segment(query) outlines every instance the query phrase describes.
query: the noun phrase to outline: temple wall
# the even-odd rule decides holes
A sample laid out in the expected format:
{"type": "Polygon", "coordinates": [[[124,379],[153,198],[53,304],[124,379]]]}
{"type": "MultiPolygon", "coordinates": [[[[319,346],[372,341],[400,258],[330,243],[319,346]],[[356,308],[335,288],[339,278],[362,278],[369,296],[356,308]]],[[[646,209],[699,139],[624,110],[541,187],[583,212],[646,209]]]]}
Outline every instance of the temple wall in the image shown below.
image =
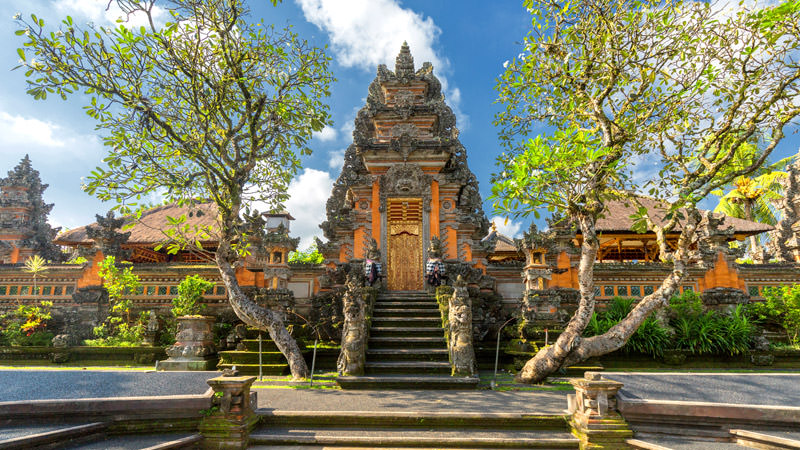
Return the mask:
{"type": "MultiPolygon", "coordinates": [[[[83,329],[83,334],[90,333],[92,328],[102,322],[108,314],[108,300],[101,286],[102,282],[97,273],[100,258],[84,265],[49,265],[47,271],[37,277],[36,284],[42,295],[33,295],[34,280],[32,274],[25,272],[21,265],[0,265],[0,314],[14,309],[20,304],[36,304],[42,300],[52,301],[54,331],[61,332],[65,327],[83,329]]],[[[142,285],[140,291],[128,297],[133,301],[133,312],[153,310],[160,314],[169,315],[173,298],[177,296],[177,286],[187,275],[199,275],[213,283],[212,293],[204,295],[205,313],[231,320],[235,318],[227,299],[227,293],[215,265],[158,264],[136,264],[133,271],[139,276],[142,285]]],[[[295,309],[302,317],[307,317],[311,308],[311,299],[320,289],[318,277],[325,273],[324,269],[312,267],[295,271],[287,286],[295,297],[295,309]]],[[[238,276],[241,287],[255,286],[264,287],[258,280],[260,273],[245,271],[238,276]]]]}

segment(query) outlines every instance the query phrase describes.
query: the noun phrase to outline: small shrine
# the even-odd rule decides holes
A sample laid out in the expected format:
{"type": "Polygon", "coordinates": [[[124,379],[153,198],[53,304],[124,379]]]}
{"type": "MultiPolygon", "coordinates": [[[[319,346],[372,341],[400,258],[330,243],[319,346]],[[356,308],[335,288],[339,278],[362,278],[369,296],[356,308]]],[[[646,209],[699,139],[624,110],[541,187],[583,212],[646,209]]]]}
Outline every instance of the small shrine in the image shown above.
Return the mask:
{"type": "Polygon", "coordinates": [[[363,259],[370,240],[375,240],[383,257],[388,289],[395,291],[423,289],[423,274],[429,244],[434,237],[441,240],[444,260],[451,263],[460,262],[485,271],[487,264],[487,247],[480,242],[488,233],[489,223],[483,211],[477,180],[467,165],[466,150],[459,141],[455,115],[445,102],[440,82],[433,73],[433,66],[426,61],[416,72],[409,46],[404,43],[397,57],[394,72],[383,65],[378,66],[377,75],[369,87],[366,103],[356,117],[352,143],[345,152],[344,165],[327,203],[327,220],[320,225],[327,241],[320,249],[329,265],[363,259]]]}

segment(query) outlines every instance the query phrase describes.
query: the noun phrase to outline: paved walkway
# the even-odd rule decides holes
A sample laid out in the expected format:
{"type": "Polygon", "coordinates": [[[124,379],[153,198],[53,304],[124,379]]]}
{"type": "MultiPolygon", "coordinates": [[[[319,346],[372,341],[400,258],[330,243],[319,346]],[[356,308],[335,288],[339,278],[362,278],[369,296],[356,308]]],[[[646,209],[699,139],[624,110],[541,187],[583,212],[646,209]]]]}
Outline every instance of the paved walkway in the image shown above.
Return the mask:
{"type": "Polygon", "coordinates": [[[203,394],[209,388],[205,380],[218,375],[218,372],[167,372],[66,370],[62,371],[44,370],[0,370],[0,402],[48,399],[64,399],[110,397],[183,395],[188,394],[203,394]]]}
{"type": "Polygon", "coordinates": [[[786,374],[744,373],[650,373],[604,372],[602,376],[624,383],[623,393],[630,397],[644,399],[763,405],[782,406],[800,406],[800,373],[786,374]]]}
{"type": "Polygon", "coordinates": [[[500,392],[483,390],[465,391],[411,390],[396,390],[384,391],[362,390],[347,391],[323,389],[318,390],[296,389],[258,389],[258,407],[270,410],[303,411],[378,411],[473,412],[562,414],[566,408],[566,391],[541,392],[531,391],[508,391],[500,392]]]}
{"type": "MultiPolygon", "coordinates": [[[[566,391],[434,391],[430,390],[382,391],[347,391],[328,389],[256,389],[259,397],[258,407],[277,410],[358,411],[406,410],[410,409],[430,411],[438,410],[480,412],[523,412],[561,413],[566,406],[566,391]]],[[[0,370],[0,402],[45,399],[203,394],[208,388],[206,380],[219,374],[215,372],[177,372],[42,370],[0,370]]],[[[624,383],[623,393],[633,398],[769,405],[800,406],[800,373],[788,374],[740,373],[652,373],[606,372],[604,376],[624,383]]]]}

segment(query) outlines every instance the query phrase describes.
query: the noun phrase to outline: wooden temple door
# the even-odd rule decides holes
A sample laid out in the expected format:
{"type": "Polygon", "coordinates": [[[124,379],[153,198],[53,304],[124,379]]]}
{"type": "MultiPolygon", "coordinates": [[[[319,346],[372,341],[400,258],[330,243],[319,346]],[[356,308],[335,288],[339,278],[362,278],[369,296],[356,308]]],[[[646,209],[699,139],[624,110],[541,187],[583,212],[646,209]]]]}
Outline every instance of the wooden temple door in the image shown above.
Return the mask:
{"type": "Polygon", "coordinates": [[[422,200],[418,198],[393,198],[387,200],[387,281],[389,290],[423,290],[422,229],[422,200]]]}

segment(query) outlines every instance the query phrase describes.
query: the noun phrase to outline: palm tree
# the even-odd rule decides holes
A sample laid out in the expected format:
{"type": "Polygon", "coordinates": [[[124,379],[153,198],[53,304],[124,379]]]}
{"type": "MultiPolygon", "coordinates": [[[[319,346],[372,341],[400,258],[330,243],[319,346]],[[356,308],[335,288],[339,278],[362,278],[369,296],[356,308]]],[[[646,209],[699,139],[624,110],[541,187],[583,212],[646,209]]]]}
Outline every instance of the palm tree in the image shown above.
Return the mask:
{"type": "Polygon", "coordinates": [[[34,255],[25,260],[23,271],[33,274],[33,290],[32,295],[38,295],[37,277],[46,272],[47,272],[48,268],[46,267],[47,261],[38,255],[34,255]]]}
{"type": "MultiPolygon", "coordinates": [[[[777,223],[779,214],[775,205],[783,198],[783,187],[780,181],[788,175],[783,169],[795,157],[788,157],[773,163],[767,163],[749,177],[745,176],[738,177],[733,181],[730,192],[724,193],[721,189],[712,193],[721,197],[714,211],[732,217],[773,225],[777,223]]],[[[752,144],[742,145],[742,150],[738,156],[737,166],[745,167],[749,165],[760,156],[760,151],[756,145],[752,144]]],[[[749,253],[755,262],[764,262],[764,255],[759,236],[754,235],[749,237],[749,253]]]]}

